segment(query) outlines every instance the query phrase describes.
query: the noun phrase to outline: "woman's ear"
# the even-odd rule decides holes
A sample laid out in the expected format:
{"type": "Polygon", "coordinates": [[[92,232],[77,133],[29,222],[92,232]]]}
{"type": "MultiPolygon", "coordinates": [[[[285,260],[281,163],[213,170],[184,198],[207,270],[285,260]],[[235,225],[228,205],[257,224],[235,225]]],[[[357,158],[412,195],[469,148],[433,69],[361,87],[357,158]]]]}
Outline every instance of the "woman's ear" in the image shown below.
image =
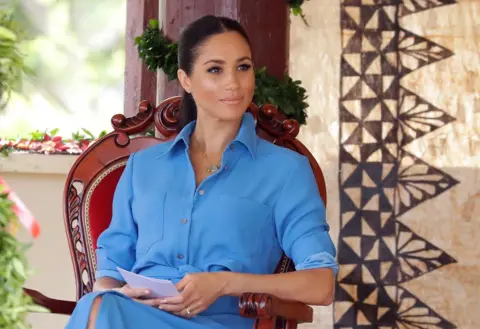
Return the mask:
{"type": "Polygon", "coordinates": [[[191,83],[189,78],[185,71],[181,69],[178,69],[177,72],[177,78],[180,83],[182,87],[187,93],[191,93],[191,83]]]}

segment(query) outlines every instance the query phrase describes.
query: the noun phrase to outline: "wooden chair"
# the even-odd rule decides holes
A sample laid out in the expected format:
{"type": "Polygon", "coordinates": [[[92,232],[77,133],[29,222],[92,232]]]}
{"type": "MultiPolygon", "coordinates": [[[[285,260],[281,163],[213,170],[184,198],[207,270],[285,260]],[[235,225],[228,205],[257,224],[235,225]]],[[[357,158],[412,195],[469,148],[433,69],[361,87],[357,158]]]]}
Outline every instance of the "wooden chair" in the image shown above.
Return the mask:
{"type": "MultiPolygon", "coordinates": [[[[146,101],[140,102],[138,115],[129,119],[117,113],[112,119],[113,131],[90,146],[77,160],[69,172],[64,191],[64,222],[76,278],[77,300],[92,291],[96,266],[95,252],[97,239],[101,232],[108,227],[112,213],[111,206],[115,188],[130,154],[150,146],[174,138],[177,132],[177,114],[181,99],[176,96],[163,101],[155,110],[146,101]],[[153,123],[161,136],[157,138],[138,135],[148,129],[153,123]]],[[[239,313],[243,316],[257,319],[255,323],[255,329],[279,328],[292,329],[297,327],[297,323],[313,321],[313,311],[311,307],[297,302],[283,301],[273,296],[262,294],[248,293],[241,296],[239,304],[239,313]]],[[[265,105],[259,108],[253,102],[248,110],[255,116],[257,123],[257,133],[263,138],[281,146],[287,147],[307,156],[313,169],[322,198],[326,202],[326,189],[323,174],[315,159],[302,143],[295,139],[299,131],[299,124],[293,120],[289,120],[272,105],[265,105]]],[[[71,314],[77,302],[52,299],[30,289],[24,289],[36,303],[49,309],[53,314],[71,314]]],[[[276,273],[295,271],[291,260],[283,255],[276,269],[276,273]]]]}

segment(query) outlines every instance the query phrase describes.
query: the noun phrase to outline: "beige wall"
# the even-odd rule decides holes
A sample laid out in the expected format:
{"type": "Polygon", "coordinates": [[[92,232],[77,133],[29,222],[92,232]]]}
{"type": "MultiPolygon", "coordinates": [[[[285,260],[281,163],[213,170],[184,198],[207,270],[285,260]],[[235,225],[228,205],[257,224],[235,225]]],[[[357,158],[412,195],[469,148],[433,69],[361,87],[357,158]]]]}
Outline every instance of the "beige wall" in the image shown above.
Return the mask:
{"type": "MultiPolygon", "coordinates": [[[[307,100],[310,106],[307,111],[308,115],[307,126],[301,128],[299,138],[313,154],[320,165],[325,176],[328,196],[327,213],[328,221],[332,228],[331,232],[333,240],[337,242],[338,230],[339,206],[338,195],[338,101],[339,95],[338,88],[341,45],[339,25],[340,9],[338,0],[322,0],[320,6],[318,1],[306,1],[303,7],[309,26],[308,28],[299,17],[292,17],[290,39],[290,61],[289,66],[291,78],[301,80],[309,96],[307,100]]],[[[333,328],[333,316],[332,307],[315,307],[314,323],[301,325],[301,328],[329,329],[333,328]]]]}

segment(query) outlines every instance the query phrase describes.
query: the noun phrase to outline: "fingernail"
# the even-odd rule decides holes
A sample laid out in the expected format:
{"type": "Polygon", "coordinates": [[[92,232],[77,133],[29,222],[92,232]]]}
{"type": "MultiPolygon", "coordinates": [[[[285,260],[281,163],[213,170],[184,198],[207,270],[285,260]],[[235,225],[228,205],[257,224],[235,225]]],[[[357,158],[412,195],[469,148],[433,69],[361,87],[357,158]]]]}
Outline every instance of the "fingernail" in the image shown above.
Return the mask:
{"type": "Polygon", "coordinates": [[[165,304],[167,303],[167,300],[161,300],[160,303],[165,304]]]}
{"type": "Polygon", "coordinates": [[[149,294],[151,292],[148,290],[143,291],[146,293],[144,294],[149,294]]]}

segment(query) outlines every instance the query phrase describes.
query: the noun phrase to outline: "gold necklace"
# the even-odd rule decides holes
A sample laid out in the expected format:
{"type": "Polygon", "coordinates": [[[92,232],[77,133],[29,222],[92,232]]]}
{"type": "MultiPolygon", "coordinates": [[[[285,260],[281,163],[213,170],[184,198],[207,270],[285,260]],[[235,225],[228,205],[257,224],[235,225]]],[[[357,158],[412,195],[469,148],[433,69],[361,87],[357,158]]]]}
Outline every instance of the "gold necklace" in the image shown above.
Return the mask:
{"type": "Polygon", "coordinates": [[[203,152],[204,157],[209,164],[205,167],[205,171],[208,173],[214,173],[218,171],[221,167],[221,160],[219,161],[215,164],[213,164],[209,161],[207,153],[203,152]]]}

